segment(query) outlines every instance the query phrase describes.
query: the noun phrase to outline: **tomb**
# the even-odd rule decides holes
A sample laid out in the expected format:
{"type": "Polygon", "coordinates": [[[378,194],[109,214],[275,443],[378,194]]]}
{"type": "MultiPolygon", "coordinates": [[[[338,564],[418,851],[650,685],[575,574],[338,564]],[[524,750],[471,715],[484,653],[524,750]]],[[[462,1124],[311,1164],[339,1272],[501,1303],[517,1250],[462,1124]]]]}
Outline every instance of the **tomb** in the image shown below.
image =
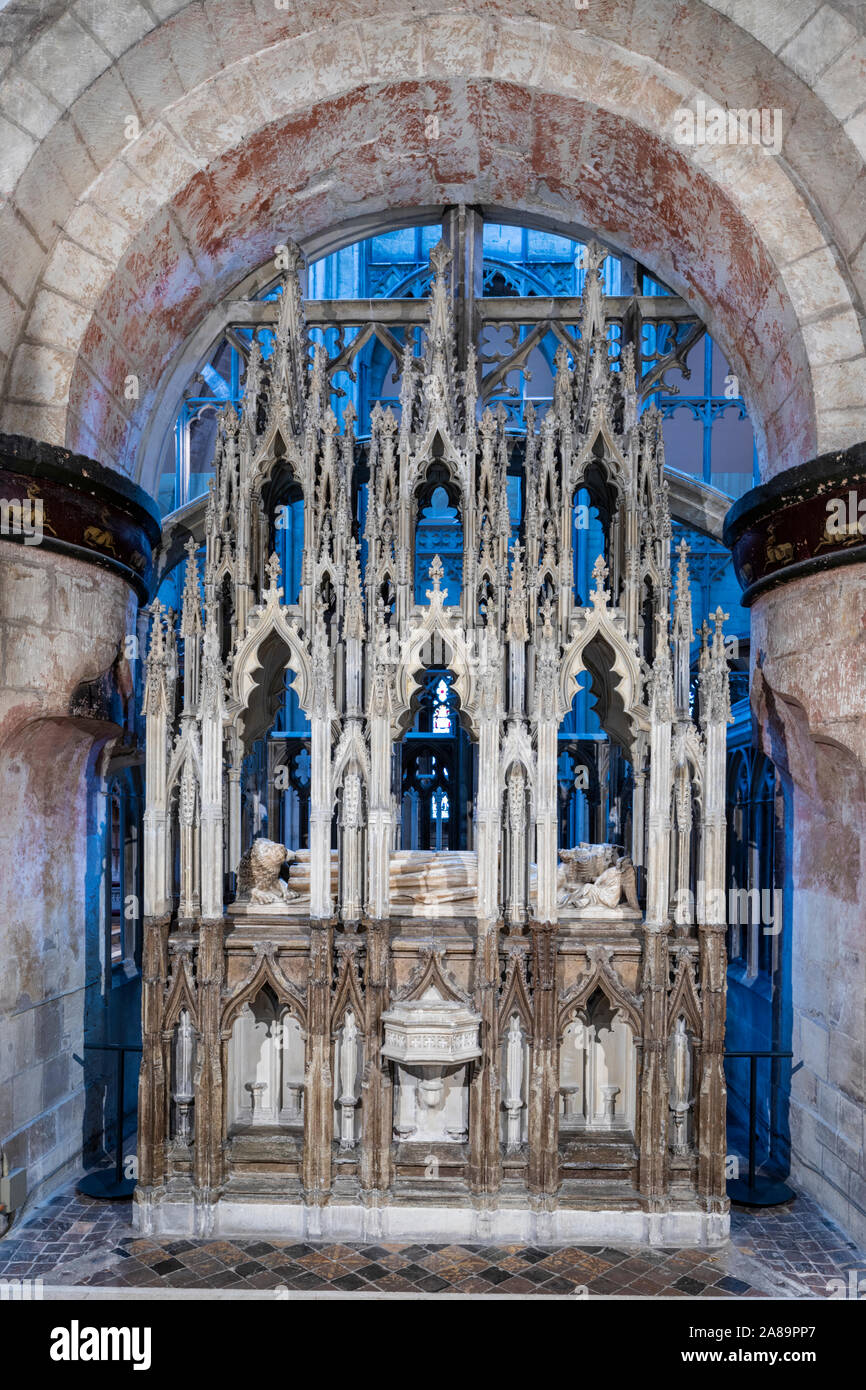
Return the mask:
{"type": "Polygon", "coordinates": [[[324,356],[305,330],[298,251],[291,251],[268,357],[253,338],[242,411],[222,410],[201,557],[190,540],[180,625],[156,602],[147,662],[144,1023],[136,1221],[142,1232],[269,1232],[321,1239],[621,1240],[710,1246],[726,1238],[723,1040],[725,1001],[725,733],[730,707],[721,610],[703,627],[697,684],[689,673],[693,632],[686,544],[671,574],[671,529],[659,416],[642,402],[631,346],[611,354],[600,272],[604,253],[592,245],[577,332],[558,349],[553,403],[538,421],[528,405],[522,432],[480,404],[474,348],[458,361],[449,294],[449,252],[435,248],[422,355],[405,339],[398,410],[375,408],[370,439],[356,440],[351,410],[331,410],[324,356]],[[306,843],[276,839],[278,797],[289,794],[274,751],[288,743],[273,727],[288,684],[309,724],[297,756],[309,791],[306,843]],[[278,553],[281,497],[303,495],[303,573],[297,602],[286,602],[278,553]],[[446,575],[434,541],[440,527],[462,536],[462,570],[446,575]],[[563,741],[561,723],[579,698],[593,714],[590,735],[563,741]],[[577,526],[578,497],[596,518],[594,532],[577,526]],[[698,905],[691,922],[674,911],[686,894],[698,905]],[[508,483],[519,478],[520,514],[509,508],[508,483]]]}

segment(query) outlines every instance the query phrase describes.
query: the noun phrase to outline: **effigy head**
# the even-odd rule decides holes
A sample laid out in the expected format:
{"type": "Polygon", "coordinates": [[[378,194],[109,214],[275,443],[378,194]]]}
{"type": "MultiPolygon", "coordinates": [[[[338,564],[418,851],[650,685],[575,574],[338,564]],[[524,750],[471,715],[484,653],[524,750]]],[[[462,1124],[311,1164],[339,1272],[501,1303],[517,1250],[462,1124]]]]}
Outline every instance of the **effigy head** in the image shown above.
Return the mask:
{"type": "Polygon", "coordinates": [[[593,844],[581,841],[575,848],[559,850],[560,859],[577,881],[592,881],[608,868],[615,864],[622,853],[622,847],[609,844],[593,844]]]}

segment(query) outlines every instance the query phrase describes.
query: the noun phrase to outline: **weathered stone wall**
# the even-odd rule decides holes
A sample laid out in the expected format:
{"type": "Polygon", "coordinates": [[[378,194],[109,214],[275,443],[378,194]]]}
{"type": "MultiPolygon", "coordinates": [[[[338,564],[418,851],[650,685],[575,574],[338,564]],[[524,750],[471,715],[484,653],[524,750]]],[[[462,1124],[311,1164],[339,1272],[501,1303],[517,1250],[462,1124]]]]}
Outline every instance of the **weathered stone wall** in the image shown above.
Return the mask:
{"type": "Polygon", "coordinates": [[[862,24],[820,0],[722,0],[681,4],[608,0],[576,12],[573,0],[468,0],[464,5],[361,0],[349,10],[317,0],[277,9],[272,0],[110,5],[90,0],[47,16],[35,35],[37,7],[10,5],[3,17],[10,44],[0,96],[0,126],[4,147],[0,243],[12,249],[0,274],[0,367],[6,374],[5,427],[82,449],[131,474],[162,369],[217,299],[273,252],[274,231],[301,239],[355,217],[424,203],[487,202],[583,222],[638,254],[701,311],[744,384],[767,474],[863,436],[866,359],[860,326],[866,270],[863,216],[866,134],[861,98],[866,47],[862,24]],[[699,100],[737,110],[763,106],[783,113],[782,154],[737,146],[686,147],[675,139],[676,109],[699,100]],[[125,392],[129,375],[140,377],[137,399],[125,392]]]}
{"type": "Polygon", "coordinates": [[[866,568],[852,565],[790,583],[758,599],[752,610],[753,696],[765,748],[789,782],[793,806],[791,833],[793,1032],[794,1064],[804,1063],[792,1078],[790,1119],[793,1183],[811,1194],[862,1244],[866,1232],[866,917],[866,568]]]}
{"type": "Polygon", "coordinates": [[[0,547],[0,811],[0,1141],[12,1167],[27,1165],[29,1197],[48,1189],[78,1167],[85,1138],[84,1069],[72,1055],[83,1057],[85,1014],[102,988],[102,947],[97,889],[103,841],[95,820],[100,813],[97,768],[100,752],[116,731],[111,724],[69,716],[70,698],[79,682],[95,678],[111,666],[124,633],[133,628],[135,601],[125,580],[73,558],[6,541],[0,547]]]}

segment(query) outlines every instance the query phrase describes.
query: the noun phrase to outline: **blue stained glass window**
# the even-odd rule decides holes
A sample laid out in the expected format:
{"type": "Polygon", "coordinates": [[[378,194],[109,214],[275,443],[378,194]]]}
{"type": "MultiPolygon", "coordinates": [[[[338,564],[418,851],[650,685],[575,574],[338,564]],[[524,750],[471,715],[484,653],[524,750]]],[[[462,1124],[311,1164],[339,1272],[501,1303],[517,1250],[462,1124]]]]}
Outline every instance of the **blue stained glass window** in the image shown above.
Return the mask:
{"type": "MultiPolygon", "coordinates": [[[[651,398],[662,412],[667,464],[736,498],[758,482],[756,454],[750,421],[736,380],[718,346],[705,334],[690,351],[688,378],[674,365],[651,398]]],[[[157,492],[164,516],[205,493],[212,470],[217,411],[228,400],[239,406],[243,397],[246,344],[251,342],[253,329],[239,324],[232,339],[223,338],[199,371],[200,385],[180,405],[173,436],[165,441],[157,492]]],[[[309,299],[421,298],[430,292],[429,252],[442,235],[442,224],[438,222],[397,229],[353,243],[308,265],[306,293],[309,299]]],[[[585,285],[585,243],[555,232],[499,222],[483,223],[483,294],[503,297],[580,296],[585,285]]],[[[368,434],[371,407],[378,401],[399,410],[400,372],[386,346],[374,335],[352,362],[353,377],[344,371],[335,377],[333,406],[340,421],[350,400],[356,412],[358,437],[368,434]]],[[[530,400],[543,410],[551,398],[557,337],[549,331],[534,347],[523,367],[511,370],[488,399],[491,406],[505,408],[509,428],[522,429],[524,406],[530,400]]],[[[663,283],[628,258],[609,253],[604,260],[603,286],[607,295],[629,294],[633,287],[649,298],[672,293],[663,283]]],[[[672,348],[674,332],[682,339],[690,324],[644,323],[641,350],[644,371],[672,348]]],[[[478,345],[485,373],[514,351],[510,326],[487,324],[478,345]]],[[[341,341],[335,327],[311,326],[311,340],[323,342],[331,355],[352,343],[361,328],[347,325],[341,341]]],[[[458,603],[461,563],[458,553],[444,559],[449,604],[458,603]]],[[[398,345],[411,334],[417,353],[423,344],[421,328],[392,325],[398,345]]],[[[610,358],[616,363],[621,351],[621,325],[613,323],[608,328],[610,358]]],[[[265,358],[272,354],[273,331],[265,326],[255,330],[265,358]]],[[[516,524],[519,514],[519,480],[509,480],[509,506],[516,524]]],[[[423,604],[431,553],[420,575],[415,600],[423,604]]],[[[277,299],[282,287],[271,281],[260,293],[261,300],[277,299]]],[[[531,326],[517,324],[518,341],[524,340],[531,326]]],[[[577,324],[565,328],[576,335],[577,324]]]]}
{"type": "MultiPolygon", "coordinates": [[[[738,381],[721,350],[707,333],[689,351],[686,361],[689,375],[674,365],[664,376],[670,389],[657,391],[650,397],[662,413],[666,466],[704,481],[735,499],[760,482],[754,436],[738,381]]],[[[668,351],[670,346],[655,325],[645,325],[644,342],[660,352],[668,351]]]]}
{"type": "MultiPolygon", "coordinates": [[[[584,263],[585,243],[558,234],[511,225],[485,222],[483,232],[484,274],[484,293],[488,295],[544,295],[575,296],[581,294],[586,274],[584,263]]],[[[609,254],[604,263],[603,281],[605,293],[616,296],[622,293],[622,263],[618,257],[609,254]]]]}

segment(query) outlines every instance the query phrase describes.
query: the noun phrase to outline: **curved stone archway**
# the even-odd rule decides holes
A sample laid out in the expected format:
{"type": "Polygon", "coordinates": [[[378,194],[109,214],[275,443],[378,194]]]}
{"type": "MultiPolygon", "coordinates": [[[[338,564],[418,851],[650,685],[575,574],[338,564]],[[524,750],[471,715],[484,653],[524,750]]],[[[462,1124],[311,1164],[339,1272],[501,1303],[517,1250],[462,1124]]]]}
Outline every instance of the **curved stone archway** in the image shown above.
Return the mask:
{"type": "Polygon", "coordinates": [[[128,471],[151,396],[153,364],[167,363],[182,328],[188,329],[240,271],[274,253],[274,214],[282,227],[306,237],[337,221],[352,206],[370,211],[449,201],[491,202],[505,189],[512,206],[584,221],[652,267],[698,309],[743,380],[765,456],[785,462],[814,454],[820,429],[819,406],[805,407],[813,391],[808,353],[799,324],[813,306],[795,303],[756,229],[712,179],[690,167],[682,154],[622,119],[570,100],[507,85],[459,81],[446,84],[398,84],[386,89],[358,91],[314,108],[316,138],[309,139],[310,114],[267,126],[184,183],[165,211],[143,228],[97,300],[70,376],[66,431],[80,448],[110,450],[118,466],[128,471]],[[442,168],[424,138],[426,116],[434,108],[450,167],[442,168]],[[512,148],[504,154],[493,147],[488,130],[512,118],[512,148]],[[141,399],[131,411],[123,393],[130,371],[141,376],[141,399]],[[196,264],[209,260],[213,274],[201,277],[174,233],[181,225],[187,247],[196,246],[196,264]],[[400,159],[388,159],[379,136],[384,122],[400,159]],[[589,160],[582,165],[573,156],[574,145],[589,144],[589,160]],[[706,228],[715,229],[713,253],[707,254],[706,228]],[[160,297],[140,290],[149,283],[162,287],[160,297]]]}
{"type": "MultiPolygon", "coordinates": [[[[51,253],[22,254],[11,317],[19,333],[9,380],[8,426],[84,448],[130,474],[159,371],[217,297],[272,253],[275,228],[302,238],[361,211],[458,201],[501,202],[592,225],[652,266],[700,311],[745,383],[768,474],[861,434],[866,361],[857,324],[853,248],[824,231],[859,184],[856,123],[844,137],[847,187],[830,190],[799,129],[805,102],[809,131],[826,133],[828,112],[787,67],[732,23],[719,46],[719,16],[698,3],[679,13],[675,47],[670,42],[671,14],[640,23],[616,3],[577,24],[554,3],[542,15],[363,13],[349,24],[278,12],[274,25],[240,16],[218,43],[196,45],[198,81],[186,89],[170,59],[192,22],[193,6],[123,54],[113,88],[116,116],[128,93],[143,130],[131,144],[115,133],[65,163],[65,185],[78,189],[62,235],[56,238],[55,210],[30,206],[30,225],[51,253]],[[676,145],[674,112],[699,98],[743,106],[749,85],[791,117],[782,159],[753,148],[676,145]],[[715,25],[709,73],[708,21],[715,25]],[[799,191],[810,169],[810,201],[799,191]]],[[[24,202],[40,149],[22,174],[14,198],[24,202]]],[[[107,71],[77,102],[105,83],[99,117],[106,130],[107,71]]]]}

